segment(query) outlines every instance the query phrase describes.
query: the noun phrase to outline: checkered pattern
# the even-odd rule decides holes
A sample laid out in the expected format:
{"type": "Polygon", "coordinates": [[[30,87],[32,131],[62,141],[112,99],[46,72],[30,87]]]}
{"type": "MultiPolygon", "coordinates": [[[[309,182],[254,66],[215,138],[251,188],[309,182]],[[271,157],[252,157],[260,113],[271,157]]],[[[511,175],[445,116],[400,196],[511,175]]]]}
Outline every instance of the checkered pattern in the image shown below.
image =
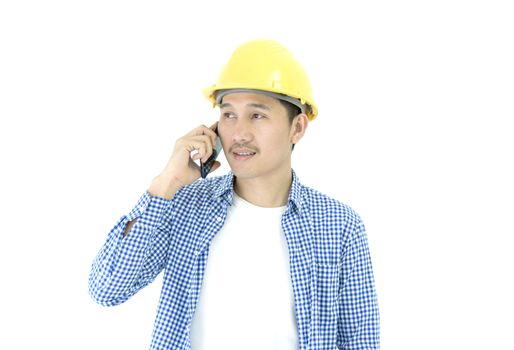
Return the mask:
{"type": "MultiPolygon", "coordinates": [[[[152,282],[159,273],[164,270],[163,284],[150,349],[190,350],[189,328],[199,297],[211,239],[222,227],[233,198],[233,175],[230,171],[227,175],[199,180],[179,190],[171,200],[151,196],[145,191],[132,210],[117,221],[93,262],[89,279],[89,294],[98,303],[107,307],[123,303],[142,288],[152,282]],[[122,237],[127,222],[136,218],[136,222],[127,236],[122,237]]],[[[293,180],[286,209],[282,217],[282,225],[289,251],[290,273],[293,287],[300,349],[379,349],[379,314],[371,261],[365,228],[358,214],[348,206],[300,183],[296,173],[292,171],[293,180]]]]}

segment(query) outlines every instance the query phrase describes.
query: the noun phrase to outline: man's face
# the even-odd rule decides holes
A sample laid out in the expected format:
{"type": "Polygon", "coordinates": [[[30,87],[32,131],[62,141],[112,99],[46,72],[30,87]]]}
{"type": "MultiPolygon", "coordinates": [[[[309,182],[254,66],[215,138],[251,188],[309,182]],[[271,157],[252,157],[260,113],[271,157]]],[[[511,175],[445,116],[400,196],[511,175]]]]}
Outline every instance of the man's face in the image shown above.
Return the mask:
{"type": "Polygon", "coordinates": [[[220,106],[220,118],[218,126],[218,131],[227,160],[235,176],[239,178],[255,178],[270,175],[275,172],[290,169],[291,147],[291,129],[286,108],[276,99],[262,94],[249,92],[238,92],[225,95],[220,106]]]}

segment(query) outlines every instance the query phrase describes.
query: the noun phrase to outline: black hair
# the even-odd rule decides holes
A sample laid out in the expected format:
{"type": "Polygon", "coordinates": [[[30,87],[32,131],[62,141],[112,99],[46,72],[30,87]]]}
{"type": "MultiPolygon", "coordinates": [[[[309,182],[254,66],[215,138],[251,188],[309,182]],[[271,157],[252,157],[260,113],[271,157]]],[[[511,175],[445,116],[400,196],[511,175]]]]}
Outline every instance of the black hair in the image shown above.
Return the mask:
{"type": "MultiPolygon", "coordinates": [[[[289,121],[290,127],[292,124],[294,119],[297,115],[301,113],[301,109],[297,106],[289,102],[279,99],[279,101],[286,109],[289,121]]],[[[292,145],[292,150],[294,150],[295,144],[292,145]]]]}

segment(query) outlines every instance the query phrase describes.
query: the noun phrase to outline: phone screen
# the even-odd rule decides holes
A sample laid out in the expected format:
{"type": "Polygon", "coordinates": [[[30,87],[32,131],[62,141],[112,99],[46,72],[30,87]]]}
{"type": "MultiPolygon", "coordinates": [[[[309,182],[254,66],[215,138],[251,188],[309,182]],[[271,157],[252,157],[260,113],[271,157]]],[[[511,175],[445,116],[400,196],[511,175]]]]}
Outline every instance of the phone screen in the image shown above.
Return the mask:
{"type": "MultiPolygon", "coordinates": [[[[200,162],[200,168],[201,176],[202,178],[206,178],[210,171],[214,162],[220,153],[222,148],[221,141],[219,136],[216,137],[216,142],[215,146],[211,155],[205,163],[200,162]]],[[[215,130],[216,135],[218,135],[217,128],[215,130]]]]}

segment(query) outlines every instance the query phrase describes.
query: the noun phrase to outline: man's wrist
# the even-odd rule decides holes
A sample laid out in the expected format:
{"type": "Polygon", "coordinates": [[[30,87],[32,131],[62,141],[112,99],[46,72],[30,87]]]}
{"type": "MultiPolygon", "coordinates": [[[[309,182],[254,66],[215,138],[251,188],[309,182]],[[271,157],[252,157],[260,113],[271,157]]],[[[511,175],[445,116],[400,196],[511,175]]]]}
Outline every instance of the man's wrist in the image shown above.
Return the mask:
{"type": "Polygon", "coordinates": [[[160,197],[169,200],[173,197],[177,191],[184,186],[175,176],[171,175],[165,175],[161,174],[154,179],[148,189],[149,196],[160,197]]]}

